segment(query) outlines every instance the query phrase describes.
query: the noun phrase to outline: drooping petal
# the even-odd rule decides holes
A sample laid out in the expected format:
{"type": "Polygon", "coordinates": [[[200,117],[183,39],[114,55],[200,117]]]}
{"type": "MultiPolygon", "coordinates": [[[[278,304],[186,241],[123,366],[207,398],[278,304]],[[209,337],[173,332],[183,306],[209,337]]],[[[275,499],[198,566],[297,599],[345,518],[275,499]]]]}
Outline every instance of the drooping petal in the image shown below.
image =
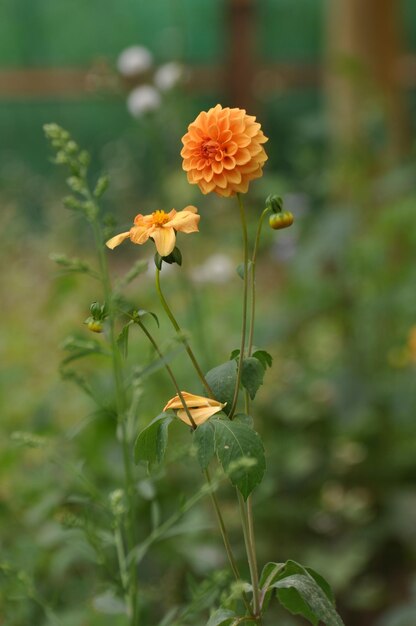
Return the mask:
{"type": "Polygon", "coordinates": [[[106,242],[106,246],[112,250],[119,245],[126,239],[130,237],[130,231],[129,231],[117,235],[113,237],[106,242]]]}
{"type": "MultiPolygon", "coordinates": [[[[184,401],[189,412],[197,425],[204,423],[210,417],[221,410],[226,405],[214,399],[189,393],[184,390],[181,394],[184,401]]],[[[171,409],[177,410],[177,416],[188,425],[192,426],[192,424],[183,405],[181,398],[177,395],[166,404],[163,410],[165,411],[171,409]]]]}
{"type": "MultiPolygon", "coordinates": [[[[220,411],[222,407],[204,407],[200,408],[196,408],[189,411],[194,421],[197,426],[203,423],[208,420],[211,416],[220,411]]],[[[180,408],[177,412],[177,417],[190,426],[193,426],[185,410],[180,408]]]]}
{"type": "Polygon", "coordinates": [[[201,216],[197,214],[197,209],[194,207],[187,207],[187,209],[180,211],[170,220],[164,226],[164,228],[171,227],[178,231],[186,233],[198,232],[198,224],[201,216]],[[189,208],[195,209],[194,211],[190,211],[189,208]]]}
{"type": "Polygon", "coordinates": [[[175,246],[176,238],[175,231],[173,227],[166,227],[166,225],[163,227],[157,227],[151,234],[156,246],[157,252],[163,257],[168,256],[173,250],[175,246]]]}

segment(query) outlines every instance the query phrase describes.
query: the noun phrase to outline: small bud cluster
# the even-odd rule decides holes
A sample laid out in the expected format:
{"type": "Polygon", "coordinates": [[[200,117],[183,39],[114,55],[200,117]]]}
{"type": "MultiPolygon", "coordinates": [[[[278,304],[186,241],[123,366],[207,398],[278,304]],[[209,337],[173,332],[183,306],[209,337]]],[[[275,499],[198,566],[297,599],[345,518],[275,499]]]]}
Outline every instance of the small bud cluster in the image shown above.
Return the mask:
{"type": "Polygon", "coordinates": [[[103,323],[108,316],[108,311],[105,303],[101,305],[99,302],[93,302],[90,307],[90,315],[84,322],[92,332],[99,333],[103,332],[103,323]]]}
{"type": "Polygon", "coordinates": [[[109,494],[109,501],[112,512],[115,518],[119,518],[123,516],[127,511],[125,500],[125,495],[123,489],[117,489],[109,494]]]}
{"type": "Polygon", "coordinates": [[[87,178],[88,169],[90,162],[90,154],[84,150],[81,150],[75,141],[73,141],[69,133],[58,125],[53,123],[44,125],[44,131],[46,136],[50,141],[52,146],[56,151],[54,162],[59,165],[65,165],[69,168],[70,175],[67,179],[67,184],[70,189],[75,195],[71,195],[64,198],[64,206],[69,209],[83,213],[89,221],[94,221],[98,214],[98,207],[95,200],[101,197],[108,187],[108,176],[101,176],[97,181],[93,192],[91,193],[88,185],[87,178]]]}

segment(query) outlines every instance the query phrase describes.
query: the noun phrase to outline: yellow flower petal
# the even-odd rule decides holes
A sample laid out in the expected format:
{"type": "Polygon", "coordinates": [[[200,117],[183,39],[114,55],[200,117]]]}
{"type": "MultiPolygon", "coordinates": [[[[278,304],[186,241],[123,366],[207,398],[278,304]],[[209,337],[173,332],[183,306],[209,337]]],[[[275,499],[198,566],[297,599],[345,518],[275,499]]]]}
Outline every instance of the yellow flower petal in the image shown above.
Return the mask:
{"type": "Polygon", "coordinates": [[[196,212],[192,212],[187,210],[184,210],[179,212],[168,222],[164,226],[164,228],[173,227],[177,231],[183,232],[188,234],[194,232],[198,232],[198,225],[200,217],[196,212]]]}
{"type": "Polygon", "coordinates": [[[176,237],[174,227],[157,227],[151,234],[156,246],[157,252],[163,257],[168,256],[173,250],[175,246],[176,241],[176,237]]]}
{"type": "Polygon", "coordinates": [[[106,246],[111,249],[113,249],[119,245],[126,239],[130,237],[130,231],[128,231],[115,236],[106,242],[106,246]]]}

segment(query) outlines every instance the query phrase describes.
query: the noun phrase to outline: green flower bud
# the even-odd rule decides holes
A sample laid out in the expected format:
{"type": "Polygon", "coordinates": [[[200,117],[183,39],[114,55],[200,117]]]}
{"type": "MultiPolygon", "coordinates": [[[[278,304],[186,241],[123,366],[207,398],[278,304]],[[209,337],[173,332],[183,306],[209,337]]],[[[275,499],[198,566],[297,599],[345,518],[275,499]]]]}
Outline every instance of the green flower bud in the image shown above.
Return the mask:
{"type": "Polygon", "coordinates": [[[283,205],[283,201],[281,197],[275,194],[270,194],[266,199],[266,208],[267,208],[273,211],[274,213],[278,213],[282,211],[283,205]]]}
{"type": "Polygon", "coordinates": [[[292,213],[288,211],[283,211],[285,212],[274,213],[270,216],[269,220],[269,224],[272,229],[277,230],[281,229],[286,228],[292,225],[294,221],[294,218],[292,213]]]}

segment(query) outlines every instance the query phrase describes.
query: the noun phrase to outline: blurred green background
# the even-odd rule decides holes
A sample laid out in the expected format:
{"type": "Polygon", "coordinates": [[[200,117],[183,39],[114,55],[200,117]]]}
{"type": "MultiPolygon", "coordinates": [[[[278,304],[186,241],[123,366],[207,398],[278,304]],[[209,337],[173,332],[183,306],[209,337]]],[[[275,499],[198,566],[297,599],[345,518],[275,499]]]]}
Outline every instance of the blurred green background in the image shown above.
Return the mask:
{"type": "MultiPolygon", "coordinates": [[[[65,626],[123,624],[102,599],[106,590],[94,555],[79,529],[61,523],[68,513],[82,514],[105,528],[105,521],[89,502],[85,476],[105,495],[118,486],[123,471],[111,412],[112,394],[107,363],[99,358],[81,367],[103,404],[98,412],[88,396],[58,375],[66,335],[89,338],[84,322],[91,302],[101,297],[91,279],[61,274],[48,256],[54,252],[94,260],[90,233],[79,219],[63,207],[64,173],[52,165],[41,125],[53,121],[68,129],[78,143],[93,153],[92,173],[108,172],[112,181],[103,206],[124,230],[137,212],[196,204],[201,212],[201,234],[182,241],[184,267],[166,274],[166,290],[206,369],[226,360],[239,341],[241,283],[234,269],[241,260],[237,202],[203,196],[187,183],[180,162],[180,138],[199,111],[217,104],[245,107],[256,114],[270,140],[264,177],[252,184],[247,202],[252,232],[268,193],[280,193],[295,216],[294,227],[277,233],[265,228],[259,257],[257,345],[270,351],[275,361],[257,398],[256,426],[267,444],[268,472],[255,497],[260,562],[293,558],[320,571],[335,588],[340,612],[348,626],[416,626],[416,242],[414,122],[416,75],[416,4],[410,0],[327,0],[244,0],[88,1],[4,0],[0,5],[0,173],[2,293],[0,489],[1,549],[0,624],[10,626],[56,624],[48,606],[65,626]],[[154,60],[141,72],[128,72],[119,55],[132,46],[146,47],[154,60]],[[142,85],[150,85],[160,100],[145,112],[129,96],[142,85]],[[50,442],[45,448],[25,448],[15,431],[34,433],[50,442]],[[170,89],[158,81],[158,70],[174,61],[170,89]]],[[[149,602],[149,623],[157,624],[171,607],[187,601],[197,583],[207,579],[208,592],[220,593],[223,581],[212,574],[216,568],[226,568],[209,503],[204,500],[186,519],[176,536],[158,544],[144,563],[141,575],[149,602]]],[[[187,433],[175,426],[166,469],[149,478],[143,468],[139,469],[140,525],[144,534],[201,484],[186,448],[187,433]]],[[[141,425],[148,424],[174,392],[161,372],[147,379],[139,410],[141,425]]],[[[132,284],[128,296],[140,307],[157,311],[151,271],[132,284]]],[[[152,249],[126,246],[109,256],[115,278],[139,257],[151,259],[152,249]]],[[[233,539],[242,547],[232,492],[222,488],[220,495],[233,539]]],[[[153,358],[145,342],[135,334],[128,360],[132,368],[153,358]]],[[[182,353],[175,360],[183,386],[197,385],[182,353]]],[[[287,626],[304,623],[273,610],[269,622],[287,626]]],[[[161,343],[171,341],[170,327],[162,320],[161,343]]],[[[129,65],[139,61],[130,49],[129,65]]],[[[192,623],[205,623],[203,614],[192,623]]]]}

